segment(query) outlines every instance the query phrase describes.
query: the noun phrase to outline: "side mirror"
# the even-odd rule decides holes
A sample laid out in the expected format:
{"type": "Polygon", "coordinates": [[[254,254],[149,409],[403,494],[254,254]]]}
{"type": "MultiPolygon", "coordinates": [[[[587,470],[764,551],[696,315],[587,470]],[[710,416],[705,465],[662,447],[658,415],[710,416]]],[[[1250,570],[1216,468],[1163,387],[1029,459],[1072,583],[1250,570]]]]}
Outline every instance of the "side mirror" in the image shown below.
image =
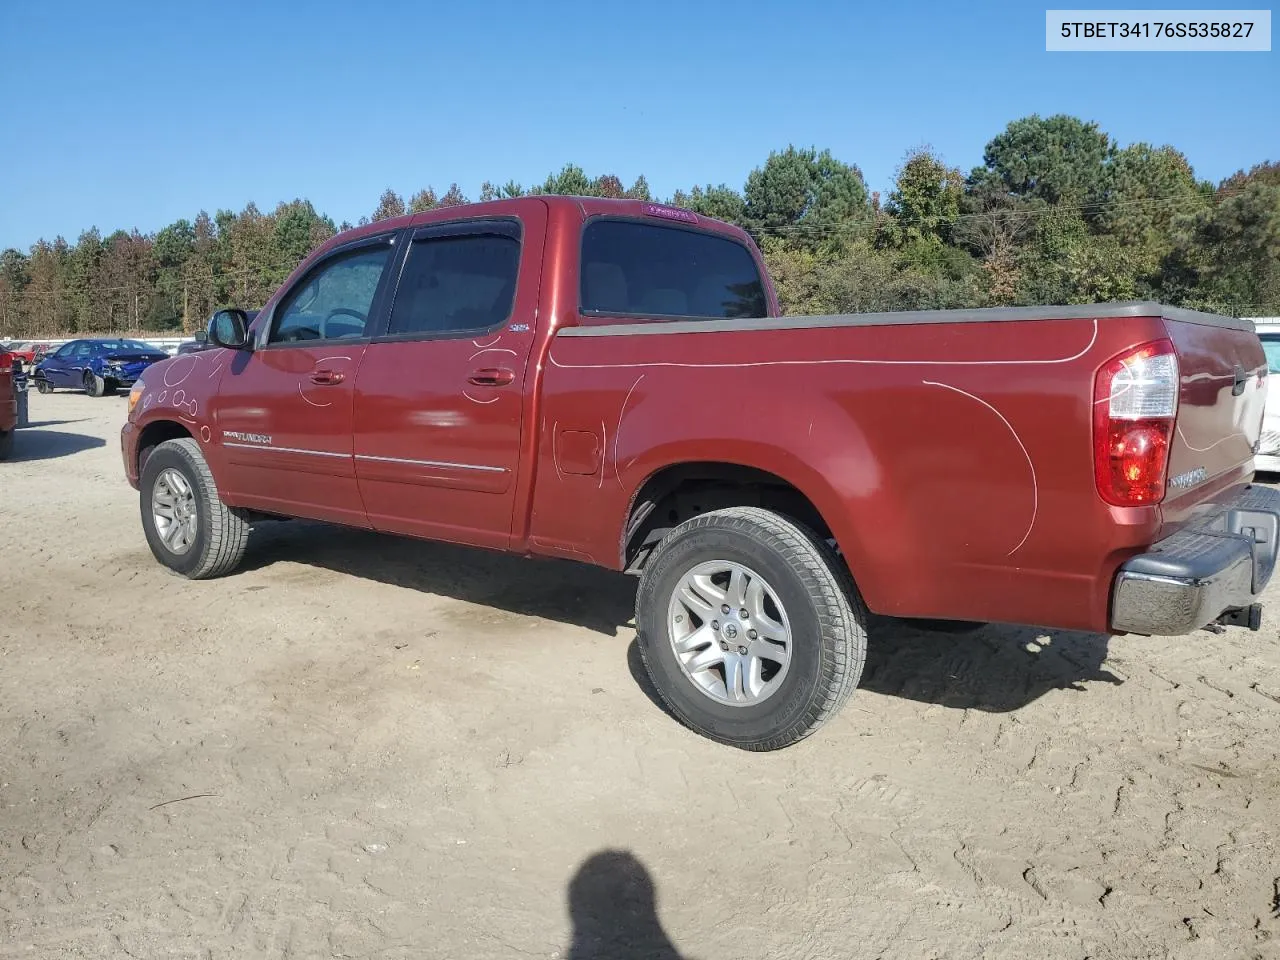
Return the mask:
{"type": "Polygon", "coordinates": [[[228,309],[215,312],[209,323],[207,331],[208,341],[220,347],[239,350],[248,347],[248,318],[243,310],[235,309],[228,309]]]}

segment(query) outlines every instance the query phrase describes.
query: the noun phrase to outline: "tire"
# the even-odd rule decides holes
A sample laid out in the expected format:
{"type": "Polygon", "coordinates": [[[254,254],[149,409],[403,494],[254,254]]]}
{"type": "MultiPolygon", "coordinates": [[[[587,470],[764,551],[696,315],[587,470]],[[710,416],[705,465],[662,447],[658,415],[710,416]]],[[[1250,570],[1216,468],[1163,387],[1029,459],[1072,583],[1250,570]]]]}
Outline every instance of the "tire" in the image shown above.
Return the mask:
{"type": "Polygon", "coordinates": [[[0,461],[8,459],[12,454],[14,447],[16,430],[0,431],[0,461]]]}
{"type": "Polygon", "coordinates": [[[187,437],[164,442],[157,446],[146,459],[139,482],[141,519],[148,544],[157,561],[188,579],[210,579],[230,573],[242,560],[247,545],[250,527],[245,511],[225,505],[219,497],[213,477],[196,441],[187,437]],[[173,477],[166,476],[170,470],[177,473],[190,490],[190,509],[195,519],[194,535],[185,549],[176,549],[167,543],[158,525],[153,501],[158,483],[163,481],[167,490],[173,477]]]}
{"type": "MultiPolygon", "coordinates": [[[[661,542],[644,568],[637,596],[638,647],[647,672],[660,698],[682,724],[713,740],[751,751],[779,750],[808,736],[835,714],[855,690],[865,663],[868,613],[843,563],[815,533],[788,519],[765,509],[745,507],[711,511],[680,524],[661,542]],[[745,584],[763,581],[753,600],[743,600],[739,612],[750,614],[735,621],[733,611],[720,623],[712,602],[708,621],[676,593],[696,575],[734,601],[734,581],[716,573],[701,575],[697,571],[718,570],[720,564],[742,571],[745,584]],[[717,645],[731,659],[736,653],[729,644],[742,641],[736,652],[754,652],[779,625],[785,628],[786,667],[758,657],[764,667],[740,667],[734,677],[750,676],[729,693],[729,661],[691,673],[680,658],[717,658],[717,645]],[[691,655],[688,651],[696,636],[717,638],[691,655]],[[761,625],[746,641],[740,626],[761,625]],[[746,688],[753,683],[770,692],[754,695],[746,688]],[[677,654],[676,643],[686,645],[685,654],[677,654]],[[704,633],[714,623],[719,630],[704,633]]],[[[699,604],[706,603],[709,588],[699,585],[693,593],[699,604]]],[[[751,586],[737,595],[751,597],[751,586]]]]}
{"type": "Polygon", "coordinates": [[[105,392],[105,383],[104,379],[92,373],[92,371],[86,370],[83,376],[83,383],[84,389],[87,395],[95,398],[102,397],[105,392]]]}
{"type": "Polygon", "coordinates": [[[45,379],[41,378],[34,381],[36,385],[38,392],[42,394],[48,394],[53,392],[54,390],[52,383],[45,379]]]}

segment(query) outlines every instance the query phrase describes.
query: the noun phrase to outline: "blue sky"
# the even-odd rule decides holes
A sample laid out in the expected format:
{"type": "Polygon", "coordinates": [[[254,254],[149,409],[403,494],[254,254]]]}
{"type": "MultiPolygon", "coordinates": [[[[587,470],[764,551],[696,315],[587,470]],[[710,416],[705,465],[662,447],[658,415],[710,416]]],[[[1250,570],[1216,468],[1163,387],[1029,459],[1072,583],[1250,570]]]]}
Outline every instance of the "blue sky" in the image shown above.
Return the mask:
{"type": "Polygon", "coordinates": [[[1066,111],[1097,122],[1122,144],[1142,140],[1183,148],[1200,176],[1216,180],[1265,159],[1280,160],[1280,54],[1051,54],[1044,51],[1045,4],[925,2],[653,2],[619,5],[581,0],[437,2],[209,2],[198,10],[178,2],[16,2],[0,4],[0,81],[5,92],[0,170],[0,249],[62,234],[71,242],[87,227],[151,230],[198,212],[305,197],[340,222],[371,212],[385,186],[407,195],[429,184],[441,194],[454,180],[473,198],[483,180],[535,182],[572,160],[592,175],[612,171],[628,182],[642,172],[659,196],[701,182],[741,184],[750,170],[787,143],[831,148],[838,158],[861,166],[871,188],[886,193],[906,149],[927,142],[965,171],[980,162],[983,145],[1013,118],[1066,111]]]}

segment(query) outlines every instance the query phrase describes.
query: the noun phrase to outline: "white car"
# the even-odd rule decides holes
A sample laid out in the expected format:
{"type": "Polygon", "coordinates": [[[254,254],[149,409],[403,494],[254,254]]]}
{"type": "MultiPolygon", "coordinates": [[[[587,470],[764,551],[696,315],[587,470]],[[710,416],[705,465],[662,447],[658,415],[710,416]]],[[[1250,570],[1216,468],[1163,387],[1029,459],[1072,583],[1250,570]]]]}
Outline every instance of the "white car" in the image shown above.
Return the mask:
{"type": "Polygon", "coordinates": [[[1256,331],[1262,343],[1268,361],[1268,383],[1262,435],[1258,452],[1254,459],[1256,471],[1262,473],[1280,473],[1280,383],[1274,382],[1280,373],[1280,320],[1273,322],[1256,322],[1256,331]]]}

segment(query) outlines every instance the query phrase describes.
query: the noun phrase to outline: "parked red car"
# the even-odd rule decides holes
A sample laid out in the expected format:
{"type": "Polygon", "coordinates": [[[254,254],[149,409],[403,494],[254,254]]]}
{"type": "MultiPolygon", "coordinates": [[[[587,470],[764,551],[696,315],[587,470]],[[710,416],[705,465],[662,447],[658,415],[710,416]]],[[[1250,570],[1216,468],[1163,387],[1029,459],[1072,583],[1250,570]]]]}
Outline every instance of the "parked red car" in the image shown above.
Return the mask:
{"type": "Polygon", "coordinates": [[[20,360],[24,365],[29,366],[36,362],[43,353],[47,351],[49,344],[44,342],[36,341],[16,341],[8,346],[8,352],[14,357],[20,360]]]}
{"type": "Polygon", "coordinates": [[[1258,625],[1257,597],[1272,574],[1280,529],[1280,496],[1250,483],[1263,412],[1267,363],[1250,322],[1147,303],[783,318],[757,249],[742,230],[690,212],[638,201],[537,197],[441,210],[372,224],[334,237],[295,271],[251,325],[240,310],[217,313],[208,336],[220,348],[156,363],[133,389],[121,441],[127,477],[140,491],[145,535],[158,561],[193,579],[228,573],[242,558],[250,524],[259,514],[303,517],[520,553],[564,557],[639,573],[637,616],[640,649],[655,687],[681,720],[709,737],[750,749],[780,748],[810,733],[837,710],[858,683],[866,651],[868,611],[900,617],[1012,622],[1107,632],[1184,635],[1214,621],[1258,625]]]}

